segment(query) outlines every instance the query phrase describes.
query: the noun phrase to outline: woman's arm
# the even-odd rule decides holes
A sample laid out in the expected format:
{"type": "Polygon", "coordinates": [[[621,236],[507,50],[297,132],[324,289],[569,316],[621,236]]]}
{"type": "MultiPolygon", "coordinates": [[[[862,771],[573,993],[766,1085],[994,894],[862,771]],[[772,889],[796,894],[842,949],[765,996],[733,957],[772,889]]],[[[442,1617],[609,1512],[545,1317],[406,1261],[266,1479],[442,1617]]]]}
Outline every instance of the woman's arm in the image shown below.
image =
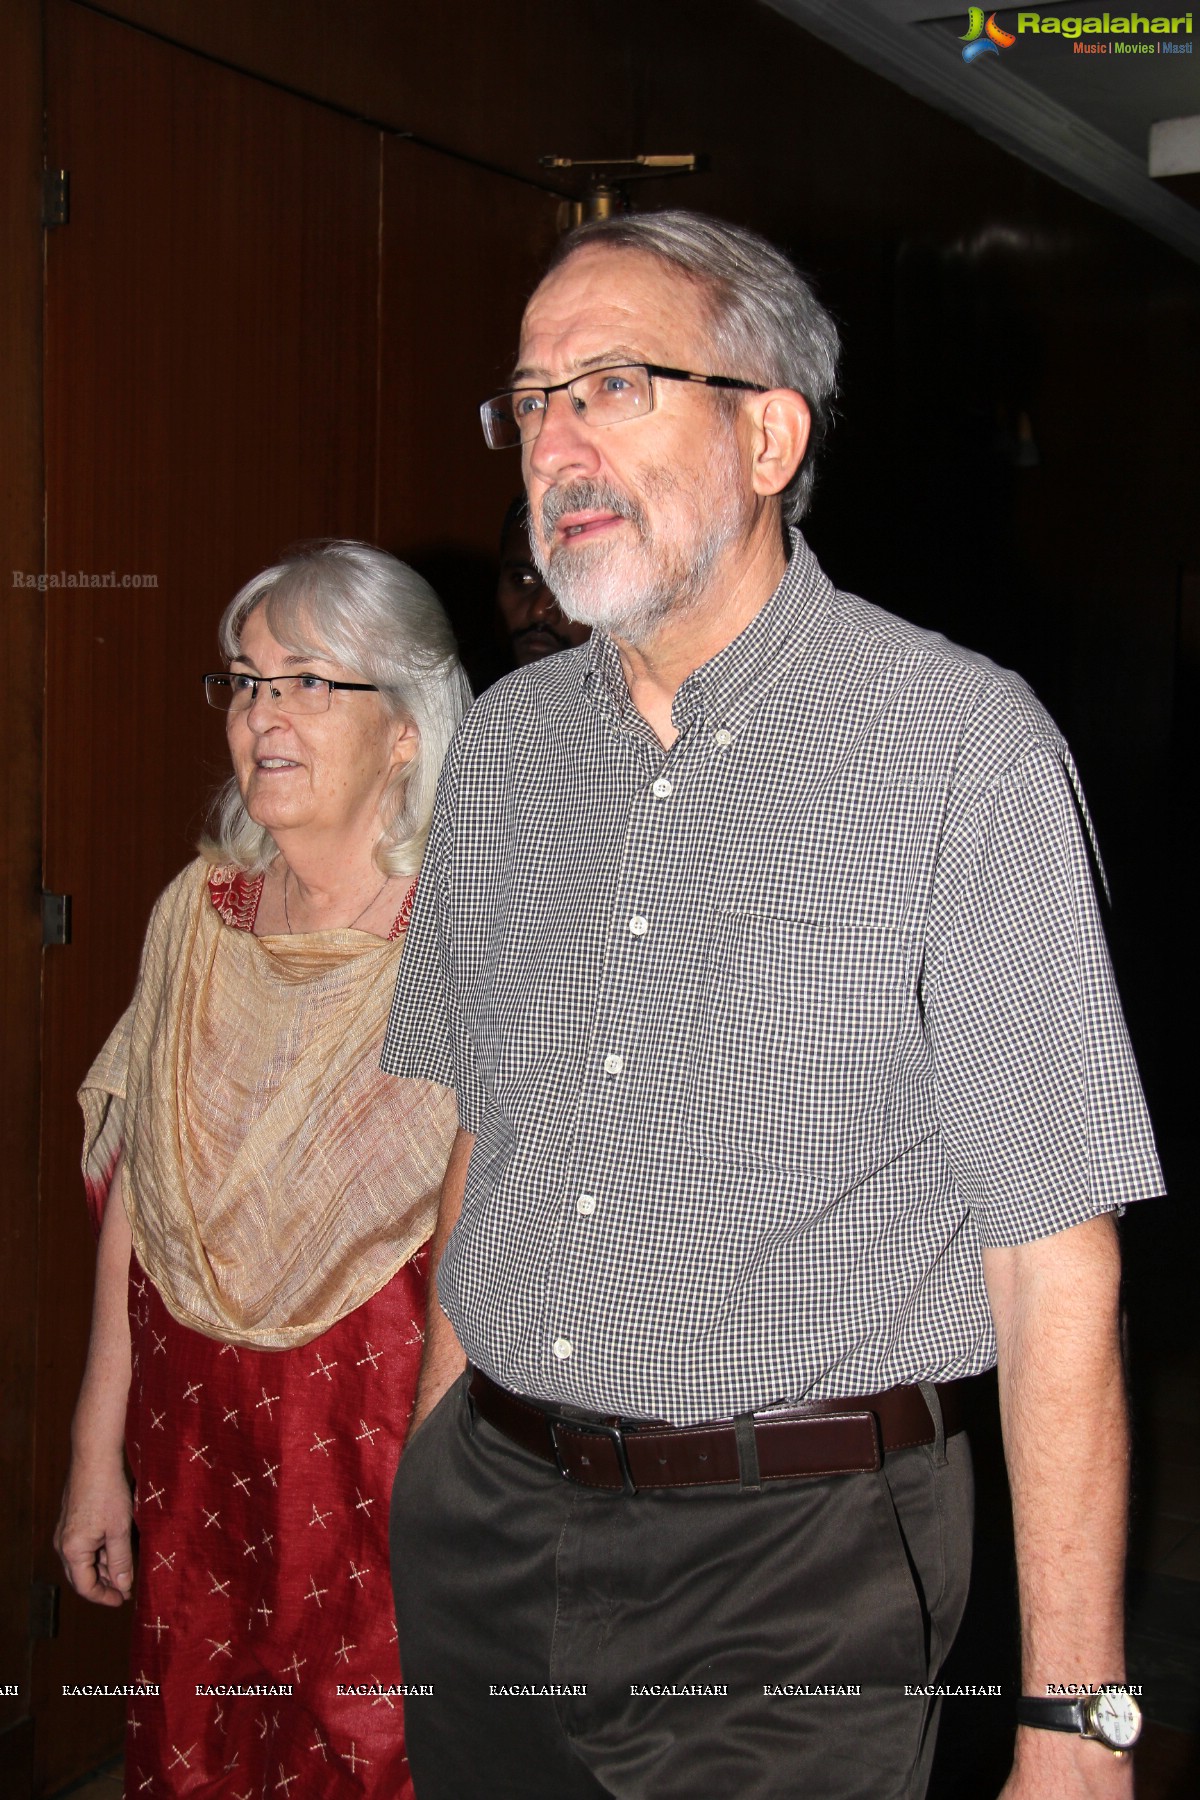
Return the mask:
{"type": "Polygon", "coordinates": [[[124,1424],[131,1374],[127,1292],[132,1238],[123,1199],[120,1163],[112,1177],[99,1240],[91,1333],[86,1367],[73,1421],[71,1461],[54,1543],[71,1585],[85,1600],[116,1607],[129,1597],[133,1580],[131,1534],[132,1500],[123,1457],[124,1424]]]}
{"type": "Polygon", "coordinates": [[[429,1281],[424,1354],[416,1399],[408,1433],[410,1439],[466,1367],[466,1358],[452,1326],[439,1304],[437,1289],[437,1269],[443,1251],[457,1221],[463,1200],[467,1171],[475,1141],[474,1135],[459,1129],[454,1140],[442,1186],[438,1218],[430,1244],[429,1281]]]}

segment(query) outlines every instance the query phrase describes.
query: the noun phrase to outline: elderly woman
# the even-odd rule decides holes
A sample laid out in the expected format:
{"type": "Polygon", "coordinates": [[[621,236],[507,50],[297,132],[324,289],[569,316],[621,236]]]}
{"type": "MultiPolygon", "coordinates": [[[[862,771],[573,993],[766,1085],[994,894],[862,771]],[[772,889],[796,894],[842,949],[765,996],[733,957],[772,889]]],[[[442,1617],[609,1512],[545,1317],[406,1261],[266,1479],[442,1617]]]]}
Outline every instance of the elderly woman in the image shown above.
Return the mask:
{"type": "Polygon", "coordinates": [[[140,1541],[133,1642],[136,1695],[129,1704],[125,1778],[131,1796],[408,1796],[387,1556],[388,1496],[414,1389],[422,1337],[425,1245],[454,1125],[452,1098],[441,1089],[380,1076],[377,1062],[442,757],[469,695],[448,623],[432,591],[404,564],[363,544],[335,542],[303,550],[253,579],[227,607],[219,633],[228,671],[205,677],[208,702],[224,710],[234,776],[219,800],[215,837],[165,891],[153,911],[134,998],[82,1087],[88,1198],[101,1227],[91,1348],[72,1433],[72,1460],[56,1542],[72,1586],[89,1601],[117,1606],[132,1593],[131,1519],[140,1541]],[[122,1457],[123,1438],[135,1480],[132,1502],[122,1457]]]}

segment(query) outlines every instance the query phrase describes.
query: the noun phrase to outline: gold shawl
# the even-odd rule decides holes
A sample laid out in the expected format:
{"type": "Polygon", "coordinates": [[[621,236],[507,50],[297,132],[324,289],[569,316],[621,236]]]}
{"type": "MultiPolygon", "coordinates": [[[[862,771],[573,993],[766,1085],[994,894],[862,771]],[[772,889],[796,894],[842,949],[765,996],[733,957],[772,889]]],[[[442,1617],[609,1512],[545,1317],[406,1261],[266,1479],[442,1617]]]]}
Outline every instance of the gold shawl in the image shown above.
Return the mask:
{"type": "Polygon", "coordinates": [[[440,1086],[384,1076],[377,1062],[403,944],[348,930],[261,938],[223,924],[209,897],[210,866],[201,859],[186,868],[162,894],[151,915],[135,995],[79,1090],[85,1121],[84,1173],[91,1192],[108,1183],[120,1139],[124,1144],[123,1186],[136,1254],[176,1320],[212,1338],[260,1349],[306,1344],[376,1293],[430,1235],[455,1121],[454,1097],[440,1086]]]}

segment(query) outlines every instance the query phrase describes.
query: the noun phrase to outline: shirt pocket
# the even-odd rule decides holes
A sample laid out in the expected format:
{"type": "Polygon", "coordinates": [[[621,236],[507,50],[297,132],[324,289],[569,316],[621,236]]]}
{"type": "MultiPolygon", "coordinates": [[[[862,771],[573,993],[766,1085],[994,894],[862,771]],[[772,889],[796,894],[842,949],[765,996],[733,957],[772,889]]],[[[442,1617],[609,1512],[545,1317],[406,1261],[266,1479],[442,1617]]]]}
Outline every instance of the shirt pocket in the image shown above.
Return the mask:
{"type": "Polygon", "coordinates": [[[902,1068],[920,1037],[912,947],[903,934],[883,928],[849,927],[767,915],[722,913],[713,915],[694,1018],[685,1109],[688,1142],[709,1157],[799,1174],[820,1191],[840,1192],[874,1169],[899,1145],[898,1093],[902,1068]]]}

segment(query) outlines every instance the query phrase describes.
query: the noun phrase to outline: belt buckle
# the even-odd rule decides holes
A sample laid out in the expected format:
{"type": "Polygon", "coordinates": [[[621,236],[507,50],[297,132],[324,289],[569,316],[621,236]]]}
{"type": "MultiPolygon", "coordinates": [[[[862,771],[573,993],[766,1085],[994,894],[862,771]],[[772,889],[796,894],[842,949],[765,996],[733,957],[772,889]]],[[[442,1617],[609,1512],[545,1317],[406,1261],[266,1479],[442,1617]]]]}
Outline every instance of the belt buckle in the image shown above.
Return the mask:
{"type": "Polygon", "coordinates": [[[559,1445],[558,1432],[560,1428],[576,1433],[608,1439],[613,1445],[625,1493],[632,1496],[638,1492],[629,1464],[624,1436],[620,1426],[610,1426],[590,1421],[579,1421],[550,1417],[548,1421],[556,1464],[560,1476],[579,1485],[593,1485],[580,1482],[565,1466],[559,1445]]]}

